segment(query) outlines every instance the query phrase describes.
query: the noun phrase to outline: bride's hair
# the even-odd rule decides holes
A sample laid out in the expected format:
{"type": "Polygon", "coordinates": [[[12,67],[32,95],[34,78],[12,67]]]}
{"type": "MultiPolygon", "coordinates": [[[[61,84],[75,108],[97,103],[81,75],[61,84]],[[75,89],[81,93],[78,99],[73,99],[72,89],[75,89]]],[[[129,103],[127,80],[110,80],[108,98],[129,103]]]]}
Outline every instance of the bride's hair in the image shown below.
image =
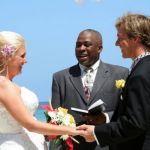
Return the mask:
{"type": "Polygon", "coordinates": [[[0,73],[4,71],[5,69],[5,67],[7,63],[8,58],[15,55],[17,51],[21,46],[25,45],[25,41],[22,36],[17,33],[9,31],[4,31],[0,32],[0,73]]]}

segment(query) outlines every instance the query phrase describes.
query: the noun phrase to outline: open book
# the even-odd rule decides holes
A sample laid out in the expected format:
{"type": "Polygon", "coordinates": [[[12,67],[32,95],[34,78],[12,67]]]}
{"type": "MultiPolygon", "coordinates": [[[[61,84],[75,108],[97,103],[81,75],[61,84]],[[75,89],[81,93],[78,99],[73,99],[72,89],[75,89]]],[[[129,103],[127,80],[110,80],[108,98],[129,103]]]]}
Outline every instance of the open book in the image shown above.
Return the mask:
{"type": "Polygon", "coordinates": [[[89,115],[87,114],[94,115],[99,114],[100,113],[104,111],[105,111],[105,106],[104,102],[100,99],[98,100],[91,105],[88,109],[88,110],[81,109],[77,108],[71,107],[71,110],[83,115],[89,115]]]}

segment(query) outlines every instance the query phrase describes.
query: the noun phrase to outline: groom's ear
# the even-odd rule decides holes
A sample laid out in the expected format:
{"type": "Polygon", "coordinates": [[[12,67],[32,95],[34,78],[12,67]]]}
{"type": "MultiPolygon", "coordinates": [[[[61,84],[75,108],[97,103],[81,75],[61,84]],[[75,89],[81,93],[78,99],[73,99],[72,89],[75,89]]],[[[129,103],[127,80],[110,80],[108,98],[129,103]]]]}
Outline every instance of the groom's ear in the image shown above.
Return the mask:
{"type": "Polygon", "coordinates": [[[141,40],[139,36],[136,36],[131,39],[136,43],[134,44],[138,43],[141,43],[141,40]]]}

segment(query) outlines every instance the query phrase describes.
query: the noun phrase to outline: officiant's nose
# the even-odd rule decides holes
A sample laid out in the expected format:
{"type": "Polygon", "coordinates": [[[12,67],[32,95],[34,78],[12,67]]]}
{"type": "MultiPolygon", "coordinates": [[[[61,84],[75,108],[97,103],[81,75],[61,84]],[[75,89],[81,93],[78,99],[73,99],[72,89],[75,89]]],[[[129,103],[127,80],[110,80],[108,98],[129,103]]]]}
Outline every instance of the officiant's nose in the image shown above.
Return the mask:
{"type": "Polygon", "coordinates": [[[80,48],[80,51],[85,51],[86,49],[86,47],[83,43],[80,48]]]}

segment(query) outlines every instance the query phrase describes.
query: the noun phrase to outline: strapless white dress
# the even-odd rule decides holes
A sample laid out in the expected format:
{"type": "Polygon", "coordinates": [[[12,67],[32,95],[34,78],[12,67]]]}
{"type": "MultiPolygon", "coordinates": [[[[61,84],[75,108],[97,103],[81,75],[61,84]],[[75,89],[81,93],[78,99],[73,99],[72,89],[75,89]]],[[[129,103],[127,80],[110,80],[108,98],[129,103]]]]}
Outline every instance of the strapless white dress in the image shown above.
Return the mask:
{"type": "MultiPolygon", "coordinates": [[[[47,150],[47,149],[44,137],[43,135],[36,133],[30,132],[26,129],[21,126],[9,113],[1,103],[0,105],[0,150],[47,150]]],[[[36,95],[25,87],[21,87],[21,96],[23,100],[24,103],[29,111],[33,114],[34,114],[38,106],[38,99],[36,95]]],[[[17,112],[17,107],[16,110],[17,112]]],[[[13,101],[12,102],[13,104],[13,101]]]]}

